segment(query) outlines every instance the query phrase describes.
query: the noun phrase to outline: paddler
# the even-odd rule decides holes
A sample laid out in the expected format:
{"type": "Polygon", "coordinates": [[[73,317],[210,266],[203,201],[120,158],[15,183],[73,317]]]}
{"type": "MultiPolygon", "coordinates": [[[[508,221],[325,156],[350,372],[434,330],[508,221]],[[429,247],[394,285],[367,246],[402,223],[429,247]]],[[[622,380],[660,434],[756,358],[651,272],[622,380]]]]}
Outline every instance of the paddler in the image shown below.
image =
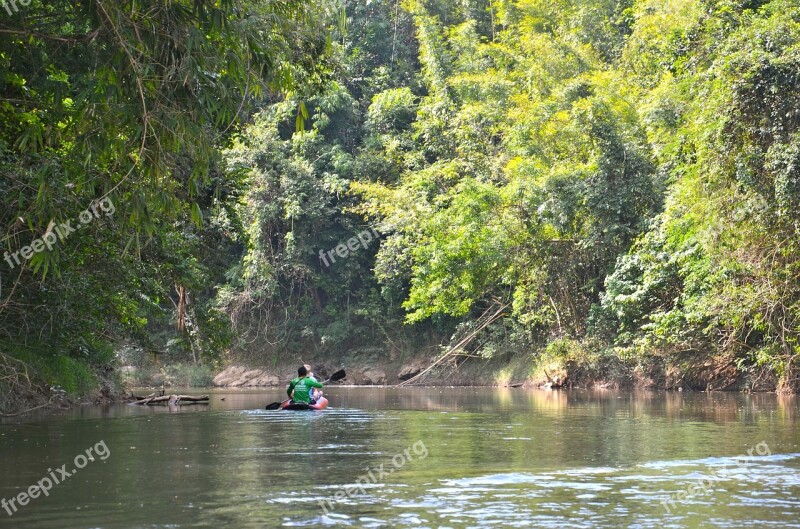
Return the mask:
{"type": "Polygon", "coordinates": [[[314,388],[323,388],[323,384],[308,376],[308,370],[305,365],[298,368],[298,377],[291,381],[287,389],[287,394],[291,399],[293,403],[298,403],[311,404],[311,390],[314,388]]]}

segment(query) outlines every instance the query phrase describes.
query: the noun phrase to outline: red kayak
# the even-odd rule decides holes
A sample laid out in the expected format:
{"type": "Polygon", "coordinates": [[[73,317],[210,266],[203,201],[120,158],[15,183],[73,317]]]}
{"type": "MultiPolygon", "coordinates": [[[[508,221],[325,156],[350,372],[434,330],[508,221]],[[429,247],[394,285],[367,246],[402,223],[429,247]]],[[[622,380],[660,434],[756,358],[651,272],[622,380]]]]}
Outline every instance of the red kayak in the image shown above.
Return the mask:
{"type": "Polygon", "coordinates": [[[297,403],[291,403],[290,401],[286,401],[281,405],[280,409],[287,410],[297,411],[320,410],[324,410],[328,405],[328,400],[324,397],[320,397],[315,404],[297,403]]]}

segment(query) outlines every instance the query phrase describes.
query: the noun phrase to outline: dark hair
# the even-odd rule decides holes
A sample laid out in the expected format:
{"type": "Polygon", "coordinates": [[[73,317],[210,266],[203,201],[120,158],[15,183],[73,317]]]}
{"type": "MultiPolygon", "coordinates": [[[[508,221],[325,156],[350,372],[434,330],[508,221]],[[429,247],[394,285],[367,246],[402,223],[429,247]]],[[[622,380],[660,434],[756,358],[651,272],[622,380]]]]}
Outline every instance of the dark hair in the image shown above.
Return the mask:
{"type": "Polygon", "coordinates": [[[299,377],[303,377],[307,375],[307,371],[305,367],[306,366],[302,366],[298,368],[298,375],[299,377]]]}

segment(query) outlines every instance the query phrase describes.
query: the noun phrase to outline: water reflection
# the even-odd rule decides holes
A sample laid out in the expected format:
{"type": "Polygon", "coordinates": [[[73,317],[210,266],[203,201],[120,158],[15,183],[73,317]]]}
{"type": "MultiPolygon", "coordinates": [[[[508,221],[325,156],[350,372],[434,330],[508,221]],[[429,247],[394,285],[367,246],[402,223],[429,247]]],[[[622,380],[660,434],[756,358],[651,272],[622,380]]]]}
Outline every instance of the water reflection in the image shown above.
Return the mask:
{"type": "Polygon", "coordinates": [[[321,413],[265,411],[265,404],[283,399],[283,390],[212,391],[210,404],[183,406],[177,409],[120,405],[80,408],[55,416],[3,422],[0,431],[0,498],[11,498],[46,474],[102,439],[110,449],[110,458],[90,465],[10,518],[0,517],[0,526],[28,528],[73,527],[261,527],[339,525],[355,527],[421,526],[442,527],[552,526],[587,527],[688,527],[795,526],[800,510],[795,498],[800,484],[800,435],[796,426],[796,399],[763,394],[675,393],[459,388],[366,388],[330,387],[326,391],[333,407],[321,413]],[[367,469],[391,463],[393,456],[422,440],[430,454],[423,460],[413,460],[356,496],[346,498],[328,515],[319,510],[319,501],[356,481],[367,469]],[[674,513],[667,514],[659,503],[715,471],[722,478],[712,492],[687,498],[674,513]],[[749,464],[746,473],[727,464],[761,441],[768,444],[772,455],[749,464]]]}

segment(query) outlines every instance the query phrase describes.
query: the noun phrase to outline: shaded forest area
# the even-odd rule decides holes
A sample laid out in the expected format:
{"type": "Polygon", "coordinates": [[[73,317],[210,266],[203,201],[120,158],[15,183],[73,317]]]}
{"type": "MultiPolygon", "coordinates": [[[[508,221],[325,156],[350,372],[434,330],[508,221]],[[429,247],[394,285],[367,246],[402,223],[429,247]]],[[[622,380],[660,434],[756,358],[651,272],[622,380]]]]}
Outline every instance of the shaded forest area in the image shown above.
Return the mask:
{"type": "Polygon", "coordinates": [[[519,363],[534,379],[541,372],[655,387],[794,391],[798,383],[800,162],[800,7],[794,1],[696,0],[357,0],[349,2],[225,0],[35,0],[0,13],[0,244],[0,406],[10,407],[27,392],[82,394],[131,356],[215,366],[232,360],[266,366],[302,360],[356,358],[368,362],[425,352],[428,356],[477,329],[482,317],[504,307],[503,317],[482,328],[465,350],[470,362],[519,363]]]}

